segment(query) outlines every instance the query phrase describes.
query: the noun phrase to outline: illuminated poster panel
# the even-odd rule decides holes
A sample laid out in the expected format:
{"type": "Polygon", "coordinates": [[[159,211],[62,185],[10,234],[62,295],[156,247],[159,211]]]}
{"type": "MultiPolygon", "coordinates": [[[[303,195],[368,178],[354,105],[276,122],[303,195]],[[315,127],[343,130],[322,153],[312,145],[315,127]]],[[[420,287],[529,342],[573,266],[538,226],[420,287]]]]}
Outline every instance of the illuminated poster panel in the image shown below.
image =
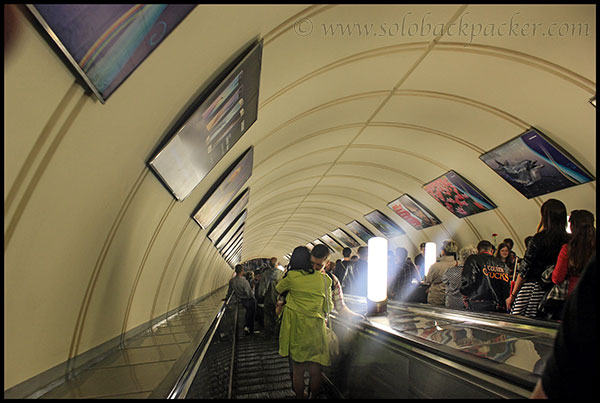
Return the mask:
{"type": "Polygon", "coordinates": [[[430,195],[458,218],[462,218],[490,210],[498,207],[478,189],[464,178],[452,170],[424,185],[423,189],[430,195]]]}
{"type": "Polygon", "coordinates": [[[480,156],[481,160],[524,196],[529,199],[570,187],[589,182],[595,179],[593,175],[582,166],[577,160],[542,133],[535,128],[531,128],[515,138],[480,156]]]}
{"type": "Polygon", "coordinates": [[[343,249],[343,245],[342,245],[336,241],[331,237],[329,235],[325,234],[320,239],[328,246],[332,249],[340,253],[343,249]]]}
{"type": "Polygon", "coordinates": [[[240,229],[240,227],[244,225],[247,214],[247,210],[244,210],[244,212],[240,214],[240,216],[236,219],[234,223],[226,232],[217,242],[215,246],[218,250],[222,249],[240,229]]]}
{"type": "Polygon", "coordinates": [[[335,252],[335,250],[331,247],[319,239],[318,238],[315,240],[311,242],[315,245],[320,244],[321,244],[326,246],[331,252],[335,252]]]}
{"type": "Polygon", "coordinates": [[[249,188],[248,188],[234,200],[230,204],[227,208],[215,222],[214,226],[209,232],[207,236],[213,243],[220,238],[233,221],[242,211],[248,203],[249,199],[249,188]]]}
{"type": "Polygon", "coordinates": [[[352,233],[366,243],[368,243],[369,239],[375,236],[372,232],[359,222],[355,220],[346,225],[352,233]]]}
{"type": "Polygon", "coordinates": [[[391,209],[403,219],[417,230],[419,230],[440,224],[441,222],[431,211],[407,194],[404,194],[387,205],[391,209]]]}
{"type": "Polygon", "coordinates": [[[339,228],[335,229],[337,230],[332,231],[332,233],[335,237],[336,238],[348,247],[353,248],[358,247],[361,245],[359,243],[346,232],[343,229],[339,228]]]}
{"type": "Polygon", "coordinates": [[[253,148],[250,148],[241,158],[234,162],[222,177],[218,179],[216,183],[213,187],[204,197],[200,202],[195,213],[191,217],[204,229],[208,228],[212,222],[245,184],[252,174],[253,158],[253,148]]]}
{"type": "Polygon", "coordinates": [[[196,6],[192,4],[34,4],[27,7],[59,48],[73,68],[99,100],[104,103],[110,96],[196,6]]]}
{"type": "Polygon", "coordinates": [[[384,214],[378,210],[374,210],[363,217],[368,221],[383,234],[387,237],[391,238],[406,234],[405,231],[400,227],[392,220],[384,214]]]}
{"type": "MultiPolygon", "coordinates": [[[[262,52],[262,40],[242,54],[243,58],[224,79],[220,81],[219,85],[207,95],[203,93],[198,98],[172,127],[166,140],[161,144],[148,163],[151,169],[177,200],[184,200],[211,170],[236,143],[257,119],[258,107],[258,97],[262,52]]],[[[210,91],[212,87],[205,91],[210,91]]]]}

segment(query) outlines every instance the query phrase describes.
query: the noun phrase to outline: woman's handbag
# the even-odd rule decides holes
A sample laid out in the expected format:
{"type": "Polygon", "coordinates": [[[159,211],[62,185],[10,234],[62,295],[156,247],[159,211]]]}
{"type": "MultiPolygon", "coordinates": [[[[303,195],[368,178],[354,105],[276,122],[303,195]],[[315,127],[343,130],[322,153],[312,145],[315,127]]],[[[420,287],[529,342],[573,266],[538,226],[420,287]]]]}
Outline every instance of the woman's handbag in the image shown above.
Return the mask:
{"type": "MultiPolygon", "coordinates": [[[[338,337],[331,327],[331,323],[328,319],[328,315],[329,314],[325,313],[326,329],[326,341],[328,346],[330,358],[332,362],[338,358],[340,353],[338,337]]],[[[328,312],[332,310],[329,305],[329,298],[327,298],[327,285],[326,281],[325,276],[323,276],[325,296],[327,302],[327,306],[328,312]]]]}
{"type": "MultiPolygon", "coordinates": [[[[567,296],[569,281],[567,277],[561,284],[555,284],[549,288],[544,295],[538,306],[538,312],[550,315],[554,314],[555,315],[559,313],[563,306],[567,296]]],[[[554,265],[549,265],[542,274],[541,281],[549,286],[552,284],[552,274],[554,270],[554,265]]]]}

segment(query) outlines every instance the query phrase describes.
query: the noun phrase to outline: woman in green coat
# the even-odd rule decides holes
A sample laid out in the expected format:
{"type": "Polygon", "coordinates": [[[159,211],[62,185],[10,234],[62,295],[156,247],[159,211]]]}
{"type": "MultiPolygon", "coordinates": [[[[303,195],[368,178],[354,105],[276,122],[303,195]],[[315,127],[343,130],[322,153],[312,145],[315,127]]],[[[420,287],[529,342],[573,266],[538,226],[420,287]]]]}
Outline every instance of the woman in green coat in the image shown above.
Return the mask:
{"type": "Polygon", "coordinates": [[[312,396],[316,397],[320,387],[322,367],[331,365],[326,335],[325,317],[333,305],[331,294],[331,279],[312,267],[309,250],[304,245],[295,248],[290,259],[290,265],[288,270],[276,287],[277,292],[281,294],[287,291],[286,303],[283,309],[279,339],[279,355],[288,356],[292,359],[293,383],[294,390],[298,398],[304,397],[304,373],[307,369],[310,374],[310,388],[312,396]]]}

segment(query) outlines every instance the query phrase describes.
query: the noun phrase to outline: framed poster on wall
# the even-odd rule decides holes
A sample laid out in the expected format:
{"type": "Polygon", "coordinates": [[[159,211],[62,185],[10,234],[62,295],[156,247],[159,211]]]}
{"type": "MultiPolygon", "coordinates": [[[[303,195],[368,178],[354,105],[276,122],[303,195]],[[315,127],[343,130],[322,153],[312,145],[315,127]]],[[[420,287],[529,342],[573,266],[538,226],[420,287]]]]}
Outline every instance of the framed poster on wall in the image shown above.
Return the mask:
{"type": "Polygon", "coordinates": [[[228,75],[217,83],[216,88],[209,87],[208,94],[201,94],[170,130],[166,138],[156,149],[148,164],[157,177],[167,188],[177,200],[184,200],[235,144],[257,119],[258,111],[258,98],[262,53],[262,40],[242,53],[243,58],[235,63],[228,75]]]}
{"type": "Polygon", "coordinates": [[[370,238],[375,237],[375,236],[372,232],[359,222],[356,220],[354,220],[347,224],[346,225],[350,231],[364,242],[367,243],[370,238]]]}
{"type": "Polygon", "coordinates": [[[424,185],[423,189],[436,200],[452,213],[459,218],[466,217],[493,209],[497,207],[488,197],[471,183],[454,171],[452,170],[424,185]]]}
{"type": "Polygon", "coordinates": [[[441,222],[431,211],[407,194],[404,194],[387,205],[391,209],[403,219],[417,230],[419,230],[440,224],[441,222]]]}
{"type": "Polygon", "coordinates": [[[405,231],[392,220],[384,214],[378,210],[374,210],[364,216],[366,220],[379,230],[385,236],[391,238],[406,234],[405,231]]]}
{"type": "Polygon", "coordinates": [[[592,181],[596,178],[588,171],[572,156],[536,128],[531,128],[522,134],[478,157],[495,172],[528,199],[592,181]]]}
{"type": "Polygon", "coordinates": [[[159,45],[197,5],[190,4],[32,4],[27,7],[69,63],[69,67],[77,73],[79,77],[101,102],[105,103],[110,96],[159,45]]]}
{"type": "Polygon", "coordinates": [[[199,203],[192,217],[203,229],[207,229],[215,219],[245,184],[252,174],[253,158],[253,149],[251,146],[242,156],[232,163],[228,169],[216,182],[199,203]]]}

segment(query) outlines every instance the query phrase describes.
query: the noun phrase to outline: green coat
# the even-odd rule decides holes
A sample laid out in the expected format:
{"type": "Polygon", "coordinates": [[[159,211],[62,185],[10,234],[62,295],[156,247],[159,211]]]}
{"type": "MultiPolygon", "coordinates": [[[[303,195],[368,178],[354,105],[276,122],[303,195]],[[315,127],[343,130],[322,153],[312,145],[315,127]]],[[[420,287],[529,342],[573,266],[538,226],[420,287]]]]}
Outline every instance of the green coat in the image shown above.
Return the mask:
{"type": "Polygon", "coordinates": [[[326,339],[325,313],[330,311],[333,306],[331,291],[331,280],[328,276],[317,271],[311,274],[302,271],[292,270],[277,284],[276,289],[278,293],[289,291],[283,311],[279,339],[279,355],[284,356],[290,356],[295,362],[315,362],[325,366],[331,365],[328,346],[326,339]]]}

